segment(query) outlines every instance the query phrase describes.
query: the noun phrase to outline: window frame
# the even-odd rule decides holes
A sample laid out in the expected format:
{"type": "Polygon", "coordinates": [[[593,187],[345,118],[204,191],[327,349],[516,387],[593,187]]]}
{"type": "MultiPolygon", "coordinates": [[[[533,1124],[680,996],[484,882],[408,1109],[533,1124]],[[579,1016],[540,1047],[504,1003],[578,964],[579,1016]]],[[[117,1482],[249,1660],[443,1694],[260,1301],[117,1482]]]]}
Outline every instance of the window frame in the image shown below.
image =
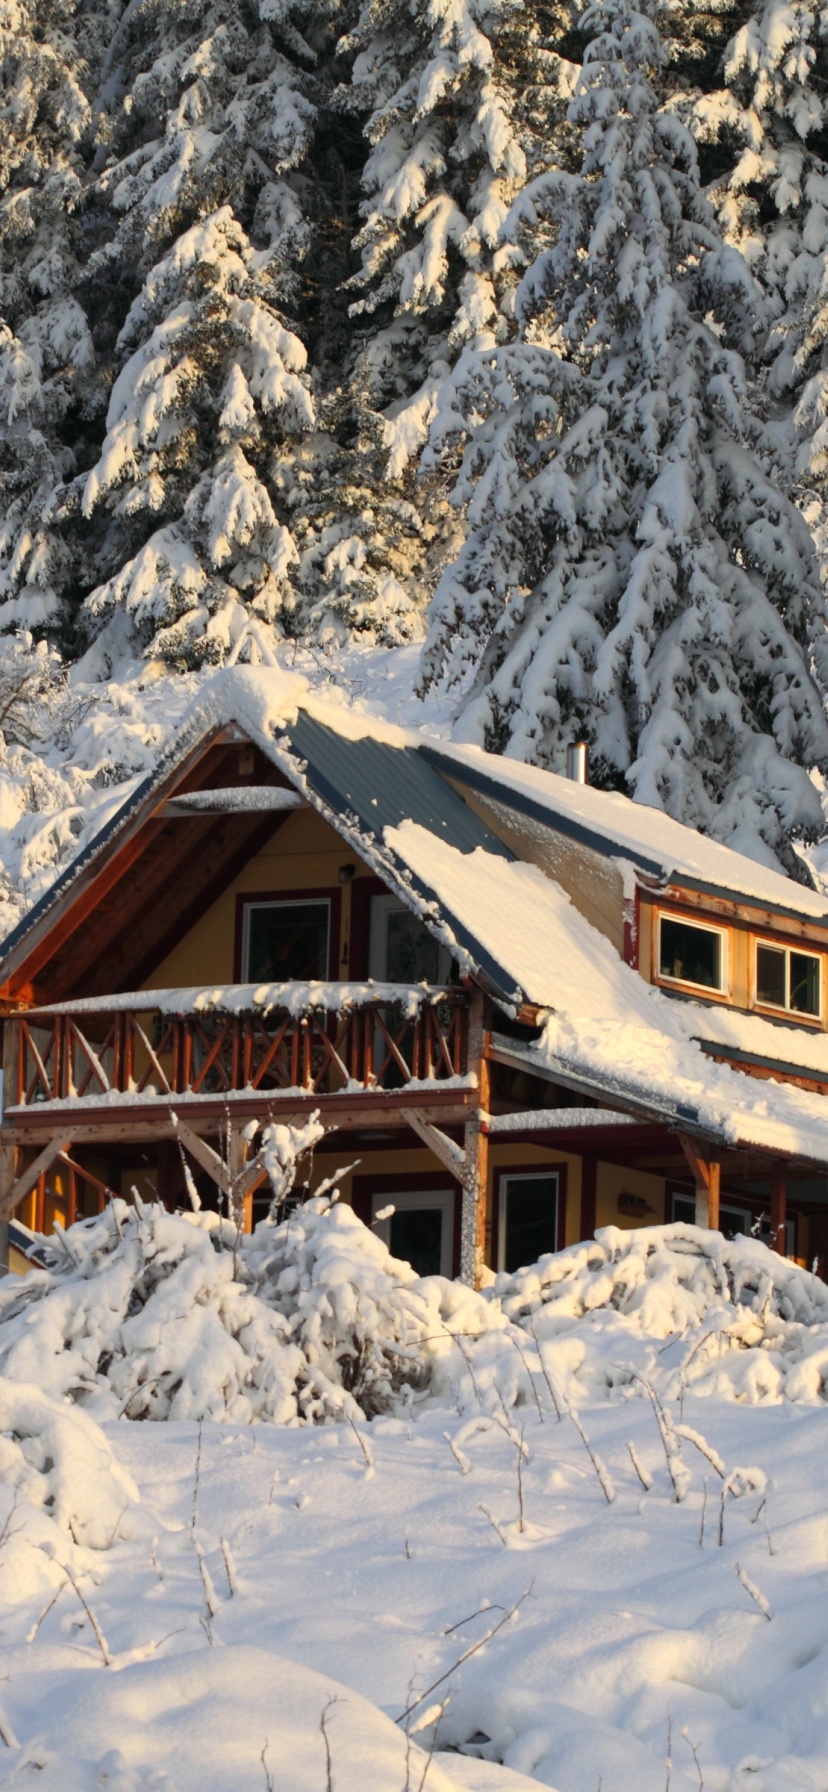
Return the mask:
{"type": "MultiPolygon", "coordinates": [[[[460,1185],[447,1170],[398,1171],[392,1168],[386,1173],[355,1174],[351,1186],[351,1198],[354,1211],[366,1226],[371,1226],[376,1208],[375,1197],[382,1197],[380,1204],[398,1204],[398,1197],[407,1193],[424,1196],[452,1191],[454,1196],[453,1223],[451,1234],[451,1276],[458,1276],[460,1268],[460,1236],[462,1193],[460,1185]]],[[[387,1150],[388,1146],[377,1141],[377,1149],[387,1150]]],[[[366,1154],[361,1161],[371,1161],[366,1154]]]]}
{"type": "Polygon", "coordinates": [[[505,1263],[508,1209],[508,1183],[519,1179],[530,1180],[553,1177],[556,1181],[555,1251],[563,1249],[565,1244],[567,1189],[567,1164],[559,1162],[542,1163],[535,1162],[528,1164],[515,1164],[498,1168],[495,1173],[494,1227],[495,1235],[492,1256],[494,1266],[497,1272],[503,1271],[505,1263]]]}
{"type": "MultiPolygon", "coordinates": [[[[726,1199],[721,1204],[725,1213],[737,1213],[748,1221],[746,1232],[748,1236],[753,1236],[753,1225],[767,1215],[768,1237],[763,1237],[761,1233],[756,1234],[760,1242],[769,1244],[770,1220],[768,1203],[761,1199],[751,1198],[751,1205],[744,1206],[744,1198],[726,1199]]],[[[796,1260],[796,1214],[787,1214],[785,1223],[786,1243],[785,1257],[792,1261],[796,1260]]],[[[673,1187],[668,1189],[669,1207],[672,1223],[676,1223],[675,1207],[678,1201],[694,1204],[694,1194],[692,1190],[673,1187]]]]}
{"type": "Polygon", "coordinates": [[[391,1250],[391,1224],[393,1216],[384,1221],[377,1221],[377,1213],[390,1204],[398,1212],[414,1212],[440,1209],[442,1217],[440,1274],[451,1280],[453,1272],[456,1192],[447,1178],[443,1178],[439,1187],[394,1188],[392,1175],[386,1187],[375,1190],[371,1197],[371,1229],[391,1250]]]}
{"type": "Polygon", "coordinates": [[[655,911],[655,931],[653,962],[653,983],[668,989],[688,990],[709,1000],[729,1001],[731,997],[730,977],[731,969],[730,928],[725,924],[702,921],[688,915],[682,911],[657,907],[655,911]],[[717,987],[696,983],[687,978],[675,978],[661,972],[661,930],[664,919],[704,932],[716,934],[721,941],[721,984],[717,987]]]}
{"type": "Polygon", "coordinates": [[[796,1022],[825,1028],[825,1003],[824,994],[825,972],[825,954],[809,945],[805,946],[800,942],[790,943],[758,934],[752,934],[751,973],[751,1006],[759,1012],[774,1015],[782,1015],[796,1022]],[[816,1013],[794,1008],[787,1004],[782,1006],[760,999],[758,991],[758,949],[762,946],[785,954],[785,974],[786,994],[790,996],[790,961],[792,953],[815,959],[818,966],[818,989],[819,1005],[816,1013]]]}
{"type": "Polygon", "coordinates": [[[331,887],[254,891],[245,891],[237,894],[234,954],[234,980],[238,985],[253,982],[248,973],[248,911],[254,907],[266,907],[291,906],[326,903],[328,910],[328,963],[325,981],[339,981],[339,969],[341,891],[331,887]]]}
{"type": "MultiPolygon", "coordinates": [[[[395,894],[384,888],[380,891],[371,893],[368,905],[368,976],[378,982],[387,982],[387,954],[388,946],[387,923],[391,915],[398,913],[412,913],[395,894]]],[[[448,984],[451,971],[451,955],[447,947],[435,937],[434,942],[445,969],[446,974],[442,981],[430,986],[438,988],[448,984]]]]}

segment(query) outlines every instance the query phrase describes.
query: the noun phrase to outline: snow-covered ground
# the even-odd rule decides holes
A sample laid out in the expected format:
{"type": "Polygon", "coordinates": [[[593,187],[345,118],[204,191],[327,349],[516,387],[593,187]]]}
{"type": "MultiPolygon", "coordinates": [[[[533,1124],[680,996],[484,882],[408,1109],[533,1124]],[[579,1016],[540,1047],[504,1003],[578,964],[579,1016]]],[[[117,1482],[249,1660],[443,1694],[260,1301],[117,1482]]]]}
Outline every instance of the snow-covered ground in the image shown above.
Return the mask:
{"type": "Polygon", "coordinates": [[[828,1355],[828,1291],[750,1241],[722,1246],[685,1227],[616,1233],[470,1296],[436,1278],[422,1284],[346,1213],[327,1221],[321,1204],[270,1234],[276,1271],[267,1277],[266,1235],[249,1245],[240,1269],[228,1239],[196,1222],[118,1215],[124,1237],[101,1259],[101,1226],[74,1229],[73,1260],[31,1284],[29,1304],[1,1283],[0,1785],[37,1786],[42,1792],[514,1792],[532,1782],[561,1792],[823,1792],[828,1783],[828,1431],[822,1364],[828,1355]],[[132,1422],[121,1411],[126,1366],[158,1374],[162,1337],[150,1335],[185,1293],[204,1322],[180,1336],[181,1382],[205,1389],[218,1331],[263,1364],[269,1349],[303,1358],[327,1379],[326,1423],[239,1423],[233,1388],[223,1418],[132,1422]],[[341,1345],[361,1332],[364,1354],[410,1350],[414,1390],[370,1382],[378,1414],[369,1424],[342,1394],[352,1375],[341,1345]],[[231,1323],[235,1286],[288,1330],[266,1342],[253,1307],[231,1323]],[[205,1275],[203,1251],[181,1252],[180,1228],[211,1239],[222,1276],[205,1275]],[[40,1388],[18,1379],[32,1337],[40,1388]],[[344,1364],[335,1420],[336,1353],[344,1364]]]}

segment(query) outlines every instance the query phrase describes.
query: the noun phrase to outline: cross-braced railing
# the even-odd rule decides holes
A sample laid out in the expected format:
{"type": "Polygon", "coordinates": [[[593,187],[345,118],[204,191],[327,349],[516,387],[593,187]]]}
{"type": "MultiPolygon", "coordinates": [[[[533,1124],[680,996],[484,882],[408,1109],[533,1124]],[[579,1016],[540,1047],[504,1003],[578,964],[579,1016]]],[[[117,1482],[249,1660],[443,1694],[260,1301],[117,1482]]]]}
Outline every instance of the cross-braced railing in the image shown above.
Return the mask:
{"type": "Polygon", "coordinates": [[[13,1105],[27,1108],[40,1103],[107,1097],[118,1093],[150,1099],[169,1095],[212,1096],[244,1091],[331,1093],[352,1089],[388,1091],[467,1075],[469,995],[464,990],[384,985],[284,985],[275,992],[242,988],[207,991],[162,991],[68,1004],[62,1009],[31,1010],[18,1015],[17,1088],[13,1105]]]}

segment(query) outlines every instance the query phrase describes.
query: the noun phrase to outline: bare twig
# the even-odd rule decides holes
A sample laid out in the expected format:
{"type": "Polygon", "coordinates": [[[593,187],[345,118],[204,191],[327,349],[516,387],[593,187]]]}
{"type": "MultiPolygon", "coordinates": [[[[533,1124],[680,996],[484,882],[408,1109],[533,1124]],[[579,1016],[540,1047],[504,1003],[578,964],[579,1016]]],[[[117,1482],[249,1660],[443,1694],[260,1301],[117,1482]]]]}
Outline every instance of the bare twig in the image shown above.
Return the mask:
{"type": "Polygon", "coordinates": [[[668,1714],[667,1721],[667,1746],[665,1766],[666,1767],[665,1792],[670,1792],[671,1772],[673,1763],[672,1760],[672,1720],[670,1714],[668,1714]]]}
{"type": "Polygon", "coordinates": [[[203,1432],[203,1421],[199,1418],[198,1425],[198,1440],[195,1466],[193,1496],[191,1519],[191,1532],[195,1533],[198,1515],[198,1508],[201,1468],[203,1432]]]}
{"type": "Polygon", "coordinates": [[[632,1442],[628,1442],[628,1448],[634,1470],[644,1490],[649,1491],[652,1487],[653,1483],[652,1478],[647,1470],[642,1465],[632,1442]]]}
{"type": "Polygon", "coordinates": [[[682,1737],[691,1751],[694,1761],[699,1782],[699,1792],[704,1792],[704,1779],[698,1756],[697,1746],[691,1741],[686,1725],[682,1730],[682,1737]]]}
{"type": "Polygon", "coordinates": [[[529,1327],[536,1345],[540,1365],[558,1420],[561,1421],[564,1415],[554,1384],[544,1362],[542,1351],[535,1327],[533,1322],[529,1327]]]}
{"type": "Polygon", "coordinates": [[[704,1482],[698,1546],[702,1550],[704,1546],[704,1539],[708,1490],[708,1481],[706,1476],[704,1482]]]}
{"type": "Polygon", "coordinates": [[[445,1431],[443,1435],[463,1475],[469,1473],[471,1468],[471,1463],[469,1459],[459,1447],[449,1432],[445,1431]]]}
{"type": "Polygon", "coordinates": [[[540,1422],[544,1423],[544,1414],[525,1352],[513,1331],[508,1334],[523,1363],[529,1384],[537,1409],[540,1422]]]}
{"type": "Polygon", "coordinates": [[[503,1546],[507,1548],[507,1540],[500,1526],[494,1518],[488,1508],[482,1502],[478,1502],[478,1508],[485,1516],[496,1533],[503,1546]]]}
{"type": "Polygon", "coordinates": [[[111,1667],[112,1658],[105,1638],[99,1624],[72,1571],[65,1563],[61,1565],[88,1618],[97,1642],[105,1667],[111,1667]]]}
{"type": "Polygon", "coordinates": [[[35,1623],[30,1629],[26,1636],[26,1642],[31,1644],[35,1641],[43,1623],[57,1602],[67,1583],[65,1579],[61,1580],[51,1598],[43,1609],[35,1623]]]}
{"type": "Polygon", "coordinates": [[[325,1792],[334,1792],[334,1785],[332,1771],[332,1761],[330,1743],[327,1726],[327,1716],[329,1711],[338,1701],[337,1696],[332,1696],[328,1701],[321,1714],[319,1727],[323,1737],[326,1757],[326,1785],[325,1792]]]}
{"type": "Polygon", "coordinates": [[[523,1430],[521,1431],[519,1443],[516,1447],[517,1482],[519,1515],[519,1531],[522,1535],[525,1530],[524,1497],[523,1484],[524,1440],[523,1430]]]}
{"type": "Polygon", "coordinates": [[[600,1456],[593,1449],[578,1416],[572,1407],[569,1407],[569,1416],[580,1436],[594,1467],[600,1485],[608,1504],[613,1502],[615,1495],[614,1485],[605,1464],[600,1456]]]}
{"type": "Polygon", "coordinates": [[[368,1442],[358,1430],[350,1414],[345,1414],[357,1440],[366,1464],[366,1480],[372,1478],[375,1472],[375,1466],[372,1448],[368,1442]]]}
{"type": "Polygon", "coordinates": [[[502,1611],[504,1608],[498,1604],[493,1604],[486,1606],[482,1606],[472,1613],[443,1630],[442,1635],[448,1636],[463,1626],[477,1617],[498,1610],[502,1611]]]}
{"type": "Polygon", "coordinates": [[[266,1738],[260,1757],[263,1768],[265,1778],[266,1792],[275,1792],[275,1783],[266,1761],[266,1757],[269,1744],[266,1738]]]}
{"type": "Polygon", "coordinates": [[[765,1619],[770,1621],[772,1615],[768,1600],[757,1586],[741,1568],[738,1562],[734,1564],[734,1571],[741,1584],[765,1619]]]}
{"type": "Polygon", "coordinates": [[[531,1596],[534,1583],[532,1581],[507,1612],[475,1643],[462,1652],[452,1665],[446,1670],[416,1699],[411,1703],[396,1721],[400,1724],[404,1723],[419,1706],[461,1666],[470,1658],[480,1650],[514,1618],[527,1598],[531,1596]]]}
{"type": "Polygon", "coordinates": [[[225,1568],[230,1598],[238,1591],[233,1557],[229,1542],[226,1538],[220,1537],[220,1544],[225,1568]]]}

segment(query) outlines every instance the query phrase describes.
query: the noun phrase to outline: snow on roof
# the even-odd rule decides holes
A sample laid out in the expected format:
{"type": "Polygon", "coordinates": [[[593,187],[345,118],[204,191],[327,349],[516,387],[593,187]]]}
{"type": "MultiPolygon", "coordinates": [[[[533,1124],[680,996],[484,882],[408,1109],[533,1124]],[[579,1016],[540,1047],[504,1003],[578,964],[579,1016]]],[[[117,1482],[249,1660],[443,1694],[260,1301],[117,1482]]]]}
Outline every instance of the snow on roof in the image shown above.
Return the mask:
{"type": "Polygon", "coordinates": [[[828,920],[825,900],[776,873],[620,796],[602,793],[471,748],[437,747],[423,735],[353,712],[344,701],[312,694],[303,677],[268,668],[232,668],[209,679],[185,716],[174,747],[5,945],[5,956],[66,886],[206,734],[232,723],[240,727],[449,946],[464,969],[479,971],[505,1003],[526,1000],[551,1013],[541,1041],[531,1052],[539,1068],[586,1079],[618,1099],[691,1122],[721,1138],[781,1149],[828,1162],[828,1107],[822,1097],[747,1076],[713,1060],[717,1048],[828,1079],[828,1043],[824,1035],[697,1002],[681,1002],[646,984],[574,908],[561,888],[535,866],[519,861],[450,787],[444,773],[482,780],[516,806],[531,803],[552,828],[564,824],[645,869],[740,892],[766,904],[828,920]]]}
{"type": "Polygon", "coordinates": [[[700,1040],[719,1041],[778,1063],[806,1064],[828,1080],[828,1042],[824,1036],[781,1026],[754,1016],[676,999],[646,982],[574,908],[561,888],[534,866],[493,857],[481,848],[467,855],[409,820],[387,834],[388,843],[436,892],[444,907],[474,929],[487,951],[499,954],[505,973],[540,1007],[551,1011],[536,1045],[516,1048],[529,1070],[581,1081],[597,1092],[712,1135],[726,1143],[752,1145],[828,1162],[828,1104],[823,1096],[770,1080],[759,1081],[714,1060],[700,1040]]]}
{"type": "Polygon", "coordinates": [[[776,869],[712,840],[656,809],[634,802],[624,795],[584,786],[553,772],[468,746],[428,742],[421,749],[435,767],[519,809],[553,829],[562,831],[601,852],[632,861],[640,869],[663,880],[740,895],[773,909],[780,909],[828,923],[828,901],[824,895],[804,887],[776,869]]]}

